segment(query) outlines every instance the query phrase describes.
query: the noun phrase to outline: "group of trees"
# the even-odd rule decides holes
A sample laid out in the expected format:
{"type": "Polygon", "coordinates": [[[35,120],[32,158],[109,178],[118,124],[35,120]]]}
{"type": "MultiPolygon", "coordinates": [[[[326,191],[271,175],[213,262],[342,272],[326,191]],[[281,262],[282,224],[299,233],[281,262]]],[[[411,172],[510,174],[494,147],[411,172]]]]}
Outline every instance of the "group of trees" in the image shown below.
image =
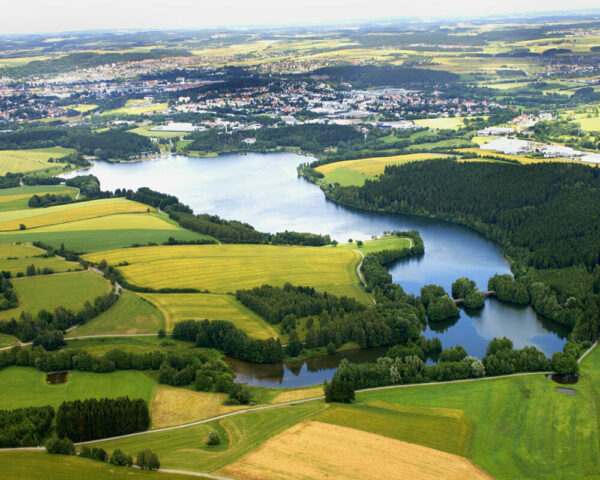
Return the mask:
{"type": "Polygon", "coordinates": [[[265,285],[248,290],[238,290],[235,297],[244,305],[272,324],[280,324],[288,315],[293,315],[294,319],[319,314],[324,311],[333,312],[340,310],[347,312],[365,311],[366,307],[354,299],[344,296],[339,298],[326,292],[321,294],[312,287],[296,286],[286,283],[282,288],[265,285]]]}
{"type": "Polygon", "coordinates": [[[150,415],[146,402],[141,399],[130,399],[126,397],[120,397],[115,399],[108,398],[79,400],[64,402],[59,406],[56,415],[56,431],[59,438],[68,438],[75,442],[79,442],[121,435],[146,430],[150,424],[150,415]]]}
{"type": "Polygon", "coordinates": [[[42,407],[29,407],[10,410],[0,410],[0,448],[28,447],[40,445],[47,436],[50,430],[55,414],[54,408],[50,406],[42,407]]]}
{"type": "Polygon", "coordinates": [[[109,192],[101,192],[100,185],[98,178],[92,175],[81,175],[66,180],[65,184],[68,186],[79,188],[80,194],[84,196],[89,199],[93,198],[110,196],[109,192]]]}
{"type": "Polygon", "coordinates": [[[465,277],[463,277],[456,280],[452,285],[452,297],[455,299],[462,299],[464,307],[471,309],[479,309],[484,306],[485,296],[477,287],[475,282],[465,277]]]}
{"type": "MultiPolygon", "coordinates": [[[[39,311],[35,317],[31,314],[26,312],[21,312],[19,319],[12,318],[9,320],[0,321],[0,332],[18,337],[21,341],[26,342],[33,340],[39,335],[43,335],[55,330],[61,332],[63,332],[72,326],[85,323],[101,313],[107,310],[118,300],[118,295],[111,291],[110,293],[96,297],[92,302],[86,301],[82,310],[76,313],[63,307],[57,307],[52,313],[45,310],[39,311]]],[[[3,278],[0,282],[0,288],[3,281],[8,279],[3,278]]]]}
{"type": "MultiPolygon", "coordinates": [[[[9,279],[10,277],[10,272],[4,271],[0,273],[0,311],[9,309],[17,307],[18,303],[17,295],[13,288],[13,286],[9,279]]],[[[0,322],[0,331],[2,331],[2,325],[0,322]]]]}
{"type": "Polygon", "coordinates": [[[175,323],[172,334],[173,339],[185,340],[195,342],[198,347],[214,348],[222,351],[227,355],[254,363],[280,363],[283,359],[283,351],[279,339],[272,339],[262,340],[249,338],[246,333],[236,328],[231,322],[218,320],[211,321],[207,320],[200,321],[189,320],[175,323]]]}
{"type": "Polygon", "coordinates": [[[450,319],[459,317],[460,311],[453,299],[449,297],[443,287],[431,284],[433,285],[426,285],[421,288],[421,301],[426,309],[427,316],[431,322],[439,322],[450,319]]]}
{"type": "Polygon", "coordinates": [[[49,193],[42,196],[35,194],[29,199],[28,204],[29,208],[33,208],[46,207],[55,205],[59,205],[74,202],[73,198],[68,195],[53,194],[49,194],[49,193]]]}

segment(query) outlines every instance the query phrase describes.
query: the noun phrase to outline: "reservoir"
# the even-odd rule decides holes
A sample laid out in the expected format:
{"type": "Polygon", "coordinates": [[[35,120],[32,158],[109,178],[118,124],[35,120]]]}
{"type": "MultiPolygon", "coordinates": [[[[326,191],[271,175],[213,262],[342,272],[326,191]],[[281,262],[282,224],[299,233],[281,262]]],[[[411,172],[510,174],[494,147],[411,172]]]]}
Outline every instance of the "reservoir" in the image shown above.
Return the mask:
{"type": "MultiPolygon", "coordinates": [[[[428,218],[358,211],[338,205],[326,199],[320,188],[297,176],[296,167],[301,163],[311,162],[313,158],[290,153],[249,154],[243,155],[231,154],[208,158],[199,158],[175,155],[140,162],[122,163],[96,162],[90,169],[65,175],[92,174],[98,177],[104,190],[114,190],[118,188],[136,189],[143,186],[174,195],[198,213],[216,214],[226,219],[247,222],[258,230],[272,232],[289,230],[327,234],[340,242],[359,239],[364,240],[388,230],[418,229],[425,244],[425,255],[399,262],[390,269],[394,281],[402,286],[407,293],[418,294],[423,285],[433,283],[441,285],[449,292],[452,282],[464,276],[474,279],[481,290],[487,290],[487,280],[495,274],[511,273],[508,263],[504,258],[502,248],[467,228],[428,218]]],[[[480,312],[468,312],[462,309],[459,320],[448,324],[430,325],[424,333],[427,338],[440,337],[444,348],[462,344],[469,354],[481,358],[489,341],[495,337],[506,336],[513,341],[515,349],[531,344],[548,355],[561,350],[567,333],[561,326],[539,318],[531,307],[512,306],[489,298],[480,312]]],[[[331,376],[343,355],[338,354],[331,357],[268,369],[263,366],[233,364],[239,381],[254,385],[277,386],[300,386],[318,383],[331,376]]],[[[344,354],[351,361],[371,361],[370,354],[344,354]]]]}

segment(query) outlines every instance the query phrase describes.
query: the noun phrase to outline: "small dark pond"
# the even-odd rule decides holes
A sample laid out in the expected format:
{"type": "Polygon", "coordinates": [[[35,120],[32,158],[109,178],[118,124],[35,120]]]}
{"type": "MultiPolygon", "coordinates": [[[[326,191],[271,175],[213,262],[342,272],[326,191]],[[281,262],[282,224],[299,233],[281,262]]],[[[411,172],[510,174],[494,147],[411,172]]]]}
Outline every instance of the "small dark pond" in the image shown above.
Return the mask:
{"type": "Polygon", "coordinates": [[[576,395],[576,390],[568,388],[555,387],[557,391],[566,395],[576,395]]]}
{"type": "Polygon", "coordinates": [[[547,378],[552,380],[557,383],[566,385],[570,384],[574,384],[578,382],[579,378],[580,377],[576,374],[568,374],[564,375],[554,374],[550,374],[546,375],[547,378]]]}
{"type": "Polygon", "coordinates": [[[46,382],[51,385],[58,384],[66,383],[68,375],[68,371],[61,371],[59,372],[55,372],[47,373],[46,382]]]}

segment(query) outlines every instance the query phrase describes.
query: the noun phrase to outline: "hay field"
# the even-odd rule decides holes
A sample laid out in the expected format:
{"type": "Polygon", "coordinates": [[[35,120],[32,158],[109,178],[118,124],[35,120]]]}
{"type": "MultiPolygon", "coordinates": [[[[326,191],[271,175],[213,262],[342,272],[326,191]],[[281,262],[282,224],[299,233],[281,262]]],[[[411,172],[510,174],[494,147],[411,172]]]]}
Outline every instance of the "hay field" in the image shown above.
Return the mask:
{"type": "Polygon", "coordinates": [[[0,243],[0,258],[4,259],[11,258],[17,258],[19,259],[37,256],[43,254],[44,251],[35,247],[31,245],[22,244],[0,243]]]}
{"type": "Polygon", "coordinates": [[[252,337],[263,339],[277,337],[278,333],[274,328],[260,317],[237,301],[234,296],[219,294],[141,294],[141,296],[157,307],[165,315],[167,331],[171,331],[175,323],[179,321],[192,319],[197,320],[228,320],[252,337]]]}
{"type": "Polygon", "coordinates": [[[462,480],[466,478],[474,480],[483,480],[492,478],[464,458],[425,447],[349,428],[312,421],[300,423],[271,439],[259,448],[236,462],[219,471],[221,474],[248,480],[298,480],[319,479],[362,480],[366,478],[374,480],[402,479],[437,480],[462,480]]]}
{"type": "Polygon", "coordinates": [[[125,261],[129,264],[118,268],[128,281],[137,285],[156,289],[167,288],[194,288],[215,293],[232,293],[237,290],[268,284],[281,287],[286,281],[298,285],[309,285],[325,289],[329,286],[359,284],[355,269],[360,259],[359,254],[350,250],[316,247],[257,245],[177,245],[114,250],[86,255],[85,260],[99,262],[104,259],[113,266],[125,261]]]}
{"type": "Polygon", "coordinates": [[[82,202],[50,207],[42,209],[33,209],[9,211],[0,213],[0,231],[11,231],[20,230],[20,224],[25,224],[27,229],[70,222],[102,216],[123,213],[145,212],[152,207],[120,198],[111,198],[86,202],[82,202]]]}
{"type": "Polygon", "coordinates": [[[365,180],[374,178],[383,173],[387,165],[401,165],[409,162],[426,160],[445,156],[444,154],[436,153],[416,153],[384,157],[375,157],[337,162],[332,163],[319,166],[315,169],[324,174],[325,178],[324,180],[330,183],[338,183],[343,186],[355,185],[360,186],[364,184],[365,180]]]}
{"type": "Polygon", "coordinates": [[[91,335],[156,333],[161,329],[166,328],[165,319],[161,311],[151,303],[145,300],[133,292],[124,290],[118,301],[108,310],[102,313],[85,324],[79,326],[67,334],[67,337],[91,335]]]}
{"type": "Polygon", "coordinates": [[[53,147],[51,148],[46,148],[23,150],[0,150],[0,175],[4,176],[8,173],[26,173],[64,166],[66,164],[58,163],[49,163],[47,159],[52,158],[56,159],[67,155],[74,152],[74,150],[60,147],[53,147]]]}
{"type": "Polygon", "coordinates": [[[152,428],[158,428],[182,424],[216,416],[233,411],[248,408],[245,406],[224,406],[223,401],[227,398],[227,394],[221,393],[195,392],[195,391],[163,385],[158,385],[152,402],[151,416],[152,420],[152,428]]]}
{"type": "Polygon", "coordinates": [[[17,294],[19,304],[18,307],[0,312],[0,319],[18,318],[22,311],[36,315],[42,308],[51,311],[61,306],[76,312],[80,310],[86,301],[91,301],[98,296],[108,293],[112,288],[109,282],[96,273],[88,271],[81,272],[63,273],[58,274],[16,278],[10,279],[17,294]]]}

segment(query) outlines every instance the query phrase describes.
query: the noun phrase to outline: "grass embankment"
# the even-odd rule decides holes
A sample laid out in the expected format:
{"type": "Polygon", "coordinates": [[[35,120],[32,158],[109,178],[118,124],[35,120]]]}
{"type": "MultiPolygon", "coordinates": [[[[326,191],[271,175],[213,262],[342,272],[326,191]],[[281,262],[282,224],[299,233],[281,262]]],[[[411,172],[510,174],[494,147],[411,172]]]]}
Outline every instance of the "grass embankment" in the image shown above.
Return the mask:
{"type": "MultiPolygon", "coordinates": [[[[110,464],[74,456],[50,455],[44,452],[24,452],[0,452],[0,468],[3,480],[28,480],[32,479],[55,480],[121,480],[125,478],[135,480],[190,480],[191,476],[178,474],[153,472],[124,467],[116,467],[110,464]]],[[[135,456],[138,452],[127,452],[135,456]]]]}
{"type": "Polygon", "coordinates": [[[67,337],[92,335],[125,334],[158,333],[158,330],[166,328],[165,318],[161,311],[151,303],[145,300],[136,294],[125,290],[122,293],[118,301],[108,310],[102,313],[87,323],[76,328],[69,333],[67,337]]]}
{"type": "Polygon", "coordinates": [[[77,191],[76,189],[62,185],[45,185],[40,186],[24,186],[6,189],[0,191],[0,211],[6,211],[23,209],[27,209],[29,200],[34,194],[41,196],[47,194],[68,195],[72,198],[75,198],[77,191]]]}
{"type": "Polygon", "coordinates": [[[0,409],[11,409],[29,406],[39,406],[50,405],[56,408],[64,401],[89,398],[97,398],[125,396],[132,398],[142,398],[151,404],[156,385],[155,381],[142,372],[134,371],[120,371],[109,373],[95,373],[75,371],[70,371],[66,383],[51,385],[46,382],[46,373],[30,367],[11,367],[0,370],[0,381],[3,387],[3,393],[0,397],[0,409]]]}
{"type": "Polygon", "coordinates": [[[170,332],[176,322],[189,319],[202,320],[206,319],[213,320],[227,320],[246,332],[250,337],[265,339],[279,336],[278,332],[263,319],[237,301],[234,296],[222,294],[140,294],[146,299],[160,309],[166,319],[166,330],[170,332]]]}
{"type": "Polygon", "coordinates": [[[49,158],[57,159],[75,152],[76,150],[59,147],[46,148],[22,150],[0,150],[0,175],[3,176],[9,173],[25,173],[42,172],[62,169],[66,164],[60,163],[48,162],[49,158]]]}
{"type": "MultiPolygon", "coordinates": [[[[26,224],[28,229],[23,231],[19,231],[0,233],[0,241],[41,241],[57,248],[63,243],[66,248],[80,252],[92,252],[109,249],[128,247],[135,244],[164,243],[171,237],[177,240],[190,241],[211,239],[211,237],[186,230],[180,227],[165,215],[153,212],[147,213],[147,206],[131,202],[123,204],[117,203],[115,211],[110,209],[111,205],[97,205],[96,201],[76,204],[86,209],[63,213],[75,215],[75,219],[63,218],[58,214],[53,220],[53,224],[30,229],[29,218],[14,221],[26,224]],[[139,213],[118,213],[124,208],[128,210],[129,206],[139,213]],[[96,216],[92,218],[76,219],[77,213],[86,216],[96,216]],[[87,209],[92,204],[93,209],[87,209]]],[[[42,213],[50,209],[40,209],[42,213]]]]}
{"type": "Polygon", "coordinates": [[[281,286],[287,282],[299,285],[312,285],[320,291],[356,296],[360,289],[356,269],[360,258],[359,253],[343,249],[308,247],[261,245],[192,245],[188,246],[164,246],[114,250],[86,255],[87,260],[98,262],[105,258],[113,266],[125,261],[129,264],[119,268],[126,280],[135,285],[156,289],[167,288],[193,288],[218,293],[232,293],[239,289],[250,288],[266,284],[281,286]]]}
{"type": "Polygon", "coordinates": [[[348,186],[353,185],[362,186],[367,179],[373,179],[382,174],[388,165],[399,165],[415,161],[420,161],[443,156],[445,154],[433,153],[416,153],[414,154],[399,155],[386,157],[376,157],[336,162],[319,166],[315,169],[325,175],[324,181],[328,183],[338,183],[343,186],[348,186]]]}
{"type": "Polygon", "coordinates": [[[19,307],[0,312],[0,319],[18,318],[22,311],[36,315],[42,308],[51,312],[56,308],[61,306],[76,312],[80,310],[86,301],[93,301],[96,297],[108,293],[112,288],[109,282],[94,272],[85,271],[17,278],[11,279],[18,298],[19,307]]]}

